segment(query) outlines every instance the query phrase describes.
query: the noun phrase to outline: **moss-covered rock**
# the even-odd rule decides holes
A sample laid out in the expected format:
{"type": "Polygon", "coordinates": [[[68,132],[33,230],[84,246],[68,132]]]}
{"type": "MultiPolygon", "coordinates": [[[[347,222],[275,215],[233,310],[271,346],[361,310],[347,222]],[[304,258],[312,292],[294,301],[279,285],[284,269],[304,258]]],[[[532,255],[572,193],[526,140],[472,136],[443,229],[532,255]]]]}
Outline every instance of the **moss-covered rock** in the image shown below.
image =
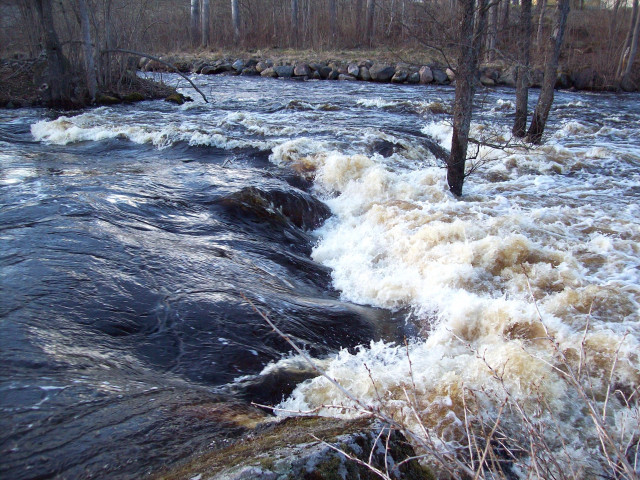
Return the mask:
{"type": "Polygon", "coordinates": [[[178,93],[174,93],[166,97],[165,100],[167,102],[174,103],[180,105],[184,104],[185,103],[185,99],[182,95],[178,93]]]}
{"type": "Polygon", "coordinates": [[[146,98],[144,95],[138,92],[131,92],[123,97],[123,101],[126,103],[133,103],[145,100],[146,98]]]}
{"type": "Polygon", "coordinates": [[[123,102],[120,98],[110,95],[105,94],[101,94],[96,97],[96,104],[98,105],[105,106],[119,104],[123,102]]]}
{"type": "Polygon", "coordinates": [[[378,433],[385,427],[370,419],[346,420],[312,417],[287,418],[280,422],[262,425],[232,445],[212,451],[194,459],[175,470],[158,475],[155,480],[172,480],[198,478],[203,480],[372,480],[379,477],[369,469],[330,447],[335,447],[350,456],[367,461],[373,449],[372,462],[375,467],[384,470],[385,458],[392,478],[412,480],[433,479],[433,474],[415,461],[404,463],[399,468],[394,466],[416,454],[401,434],[391,432],[388,451],[385,449],[386,433],[380,439],[378,433]]]}

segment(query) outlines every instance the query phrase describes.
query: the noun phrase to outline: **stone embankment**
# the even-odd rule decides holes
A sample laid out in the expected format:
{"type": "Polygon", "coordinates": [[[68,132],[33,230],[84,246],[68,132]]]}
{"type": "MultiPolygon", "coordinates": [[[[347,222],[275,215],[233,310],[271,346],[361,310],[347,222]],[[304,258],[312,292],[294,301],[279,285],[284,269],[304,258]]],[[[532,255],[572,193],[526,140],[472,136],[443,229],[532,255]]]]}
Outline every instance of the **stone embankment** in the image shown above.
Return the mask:
{"type": "MultiPolygon", "coordinates": [[[[452,69],[438,64],[421,65],[402,62],[394,64],[365,60],[350,62],[340,60],[311,62],[254,57],[248,58],[228,58],[186,60],[168,56],[161,59],[173,64],[181,73],[195,73],[205,75],[225,75],[256,76],[302,80],[366,81],[399,84],[426,84],[447,85],[455,82],[455,74],[452,69]]],[[[614,87],[608,84],[603,75],[589,69],[573,73],[561,71],[556,76],[556,89],[593,90],[610,90],[614,87]]],[[[478,77],[481,84],[486,87],[504,86],[515,87],[515,66],[484,66],[480,69],[478,77]]],[[[142,58],[138,69],[145,71],[165,72],[170,70],[167,66],[156,61],[142,58]]],[[[530,85],[534,88],[540,87],[543,79],[543,72],[539,69],[534,69],[530,74],[530,85]]]]}

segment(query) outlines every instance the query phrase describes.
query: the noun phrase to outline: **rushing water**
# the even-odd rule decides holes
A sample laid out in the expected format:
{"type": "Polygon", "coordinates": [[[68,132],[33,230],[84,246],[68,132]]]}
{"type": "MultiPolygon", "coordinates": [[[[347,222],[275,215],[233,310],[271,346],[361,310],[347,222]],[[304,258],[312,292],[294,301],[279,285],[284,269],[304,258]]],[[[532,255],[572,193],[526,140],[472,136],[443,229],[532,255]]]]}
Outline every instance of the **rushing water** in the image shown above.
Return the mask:
{"type": "MultiPolygon", "coordinates": [[[[322,363],[331,374],[368,403],[378,403],[380,389],[394,405],[402,404],[402,387],[411,386],[424,408],[423,420],[446,442],[459,442],[462,390],[498,392],[505,387],[524,403],[537,396],[551,404],[572,456],[590,475],[598,469],[579,433],[587,427],[573,394],[551,365],[556,360],[539,317],[567,357],[579,363],[582,344],[595,388],[605,388],[615,358],[614,384],[622,392],[631,392],[639,385],[640,219],[640,104],[638,95],[557,93],[544,145],[534,150],[479,148],[476,172],[468,178],[462,202],[448,194],[441,162],[433,155],[450,144],[448,116],[436,112],[453,100],[452,88],[195,76],[212,103],[197,98],[180,107],[162,102],[100,108],[58,118],[42,110],[3,111],[0,126],[0,212],[2,286],[0,356],[3,367],[0,395],[2,418],[0,475],[7,478],[102,477],[135,478],[236,435],[261,418],[249,402],[281,403],[288,409],[316,408],[344,400],[319,377],[294,386],[310,375],[243,297],[249,299],[322,363]],[[500,386],[488,367],[503,372],[500,386]],[[412,340],[400,349],[404,335],[412,340]]],[[[500,90],[480,93],[472,134],[497,143],[506,141],[513,116],[513,92],[500,90]]],[[[639,428],[618,397],[608,404],[613,426],[626,438],[639,428]]]]}

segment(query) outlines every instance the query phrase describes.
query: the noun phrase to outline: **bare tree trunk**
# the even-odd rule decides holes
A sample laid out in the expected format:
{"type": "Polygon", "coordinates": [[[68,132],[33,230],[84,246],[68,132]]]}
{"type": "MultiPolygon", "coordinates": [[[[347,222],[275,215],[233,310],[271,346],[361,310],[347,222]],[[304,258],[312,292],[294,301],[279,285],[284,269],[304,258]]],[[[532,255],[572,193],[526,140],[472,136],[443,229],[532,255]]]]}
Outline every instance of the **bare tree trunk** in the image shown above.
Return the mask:
{"type": "Polygon", "coordinates": [[[532,29],[531,14],[532,4],[532,0],[521,0],[521,8],[519,20],[519,47],[518,64],[516,68],[516,102],[515,117],[512,132],[514,136],[520,138],[525,136],[526,130],[528,107],[529,72],[530,56],[530,49],[532,29]]]}
{"type": "Polygon", "coordinates": [[[469,132],[472,114],[472,105],[475,88],[477,72],[482,42],[482,35],[486,25],[486,0],[478,0],[478,6],[476,10],[474,0],[458,0],[462,11],[462,19],[460,25],[459,41],[460,47],[456,77],[456,85],[453,118],[453,132],[451,150],[447,163],[447,180],[450,191],[456,196],[461,196],[465,175],[465,166],[469,137],[469,132]],[[477,13],[477,22],[473,17],[477,13]]]}
{"type": "Polygon", "coordinates": [[[556,7],[555,24],[548,43],[548,58],[545,69],[543,82],[530,127],[527,133],[527,140],[532,143],[536,144],[540,143],[549,113],[554,97],[554,90],[560,53],[564,35],[567,19],[570,8],[570,0],[559,0],[556,7]]]}
{"type": "Polygon", "coordinates": [[[638,0],[634,0],[633,2],[631,22],[626,36],[616,72],[616,80],[620,83],[628,66],[634,62],[628,62],[632,50],[635,28],[638,22],[639,14],[640,12],[638,0]]]}
{"type": "Polygon", "coordinates": [[[502,18],[501,21],[501,28],[500,28],[502,32],[506,32],[509,26],[510,14],[510,0],[503,0],[502,18]]]}
{"type": "Polygon", "coordinates": [[[547,0],[540,0],[537,6],[538,14],[538,25],[536,39],[536,44],[539,53],[542,48],[542,36],[545,12],[547,0]]]}
{"type": "Polygon", "coordinates": [[[54,24],[54,20],[51,3],[51,0],[35,0],[35,6],[39,16],[44,38],[45,49],[48,73],[48,87],[47,91],[48,99],[48,106],[66,108],[72,106],[71,95],[71,87],[69,79],[69,65],[67,59],[64,57],[54,24]]]}
{"type": "Polygon", "coordinates": [[[373,44],[374,34],[374,26],[375,4],[375,0],[367,0],[366,9],[366,23],[365,40],[368,46],[370,46],[373,44]]]}
{"type": "Polygon", "coordinates": [[[329,0],[329,14],[330,32],[332,41],[331,43],[335,45],[338,36],[337,21],[337,5],[336,0],[329,0]]]}
{"type": "Polygon", "coordinates": [[[355,7],[354,23],[356,31],[358,42],[360,42],[363,36],[362,21],[363,6],[364,6],[363,0],[356,0],[355,7]]]}
{"type": "Polygon", "coordinates": [[[84,51],[85,74],[86,76],[87,88],[91,101],[94,102],[95,100],[97,90],[95,65],[94,60],[94,49],[91,38],[89,15],[86,0],[78,0],[78,11],[80,19],[82,32],[84,51]]]}
{"type": "Polygon", "coordinates": [[[231,0],[231,5],[232,21],[233,27],[234,41],[236,44],[240,42],[241,28],[241,21],[239,8],[239,4],[238,0],[231,0]]]}
{"type": "Polygon", "coordinates": [[[205,48],[210,45],[210,0],[202,0],[201,23],[201,46],[205,48]]]}
{"type": "Polygon", "coordinates": [[[633,29],[633,34],[630,47],[630,51],[627,60],[626,67],[624,71],[620,80],[620,84],[625,88],[627,88],[624,86],[630,82],[630,76],[632,67],[635,61],[635,58],[637,54],[640,32],[640,14],[636,14],[635,25],[633,29]]]}
{"type": "MultiPolygon", "coordinates": [[[[487,57],[487,61],[491,62],[495,60],[495,54],[497,34],[498,24],[499,6],[499,2],[489,7],[489,26],[487,36],[487,44],[486,49],[487,57]]],[[[507,2],[510,0],[506,0],[507,2]]]]}
{"type": "Polygon", "coordinates": [[[291,38],[290,43],[295,46],[297,46],[299,41],[299,27],[298,29],[299,21],[299,11],[298,0],[291,0],[291,38]]]}
{"type": "Polygon", "coordinates": [[[200,37],[199,24],[200,24],[199,19],[200,18],[199,13],[199,0],[191,0],[190,21],[190,30],[192,46],[197,46],[200,37]]]}

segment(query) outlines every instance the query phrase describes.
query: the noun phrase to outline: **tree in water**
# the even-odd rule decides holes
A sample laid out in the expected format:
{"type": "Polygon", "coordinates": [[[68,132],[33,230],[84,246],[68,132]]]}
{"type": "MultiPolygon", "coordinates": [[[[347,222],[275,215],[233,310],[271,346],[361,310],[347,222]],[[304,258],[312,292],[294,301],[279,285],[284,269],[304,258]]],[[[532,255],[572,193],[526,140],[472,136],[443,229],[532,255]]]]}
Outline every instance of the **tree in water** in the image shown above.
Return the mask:
{"type": "Polygon", "coordinates": [[[555,15],[555,24],[547,45],[547,62],[545,66],[544,77],[540,92],[530,127],[527,133],[527,140],[534,144],[540,144],[548,116],[554,97],[554,90],[556,81],[560,52],[564,36],[567,19],[570,8],[570,0],[558,0],[555,15]]]}
{"type": "Polygon", "coordinates": [[[532,28],[531,16],[532,6],[532,0],[522,0],[519,21],[519,47],[518,64],[516,68],[516,95],[515,118],[512,132],[515,137],[521,138],[525,136],[526,130],[528,106],[529,71],[532,28]]]}
{"type": "Polygon", "coordinates": [[[458,66],[456,72],[456,82],[455,99],[453,115],[453,132],[451,150],[447,163],[447,180],[450,191],[457,196],[461,196],[465,176],[465,165],[469,140],[469,134],[472,112],[472,105],[477,79],[478,66],[483,40],[483,34],[486,25],[487,5],[487,0],[474,0],[459,0],[459,5],[461,9],[461,21],[459,31],[459,45],[458,66]]]}
{"type": "Polygon", "coordinates": [[[48,105],[55,108],[67,108],[72,107],[74,102],[71,99],[72,86],[70,80],[70,65],[63,53],[62,48],[55,27],[53,14],[51,0],[35,0],[35,6],[38,14],[42,32],[45,50],[47,66],[47,87],[46,91],[48,105]]]}

